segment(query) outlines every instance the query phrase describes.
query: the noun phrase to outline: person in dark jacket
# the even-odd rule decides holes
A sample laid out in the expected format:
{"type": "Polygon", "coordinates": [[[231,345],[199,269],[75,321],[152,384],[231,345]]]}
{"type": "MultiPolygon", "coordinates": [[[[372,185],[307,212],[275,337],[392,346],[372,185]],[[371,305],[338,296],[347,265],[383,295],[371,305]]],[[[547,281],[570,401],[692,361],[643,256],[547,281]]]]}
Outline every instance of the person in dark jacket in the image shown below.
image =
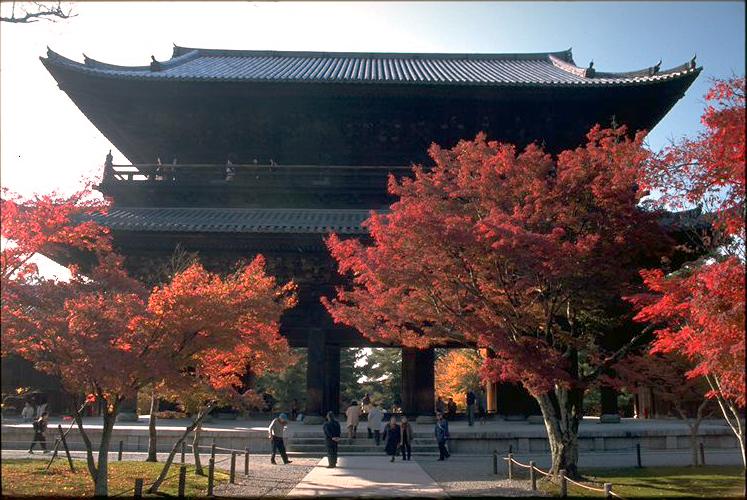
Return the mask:
{"type": "Polygon", "coordinates": [[[435,425],[435,434],[440,456],[438,460],[442,461],[449,458],[450,454],[446,446],[449,435],[448,423],[440,411],[437,415],[437,421],[435,425]]]}
{"type": "Polygon", "coordinates": [[[341,434],[341,430],[339,422],[335,418],[334,413],[330,411],[327,414],[327,420],[323,426],[323,430],[325,437],[326,451],[327,449],[328,464],[327,468],[335,468],[337,462],[338,444],[341,434]]]}
{"type": "Polygon", "coordinates": [[[44,453],[48,453],[48,451],[46,448],[46,442],[44,433],[46,432],[48,423],[48,412],[43,412],[39,418],[35,420],[32,424],[34,432],[34,436],[29,449],[28,453],[33,454],[33,448],[38,441],[44,453]]]}
{"type": "Polygon", "coordinates": [[[476,400],[475,393],[470,388],[466,394],[466,409],[469,427],[474,425],[475,406],[476,400]]]}
{"type": "Polygon", "coordinates": [[[385,449],[387,455],[391,456],[391,462],[394,462],[401,440],[401,433],[400,426],[396,423],[396,418],[392,416],[384,431],[385,449]]]}
{"type": "Polygon", "coordinates": [[[409,461],[411,458],[411,444],[413,436],[413,432],[412,427],[408,421],[407,417],[403,415],[401,419],[400,426],[400,434],[401,432],[400,444],[402,455],[403,460],[409,461]]]}

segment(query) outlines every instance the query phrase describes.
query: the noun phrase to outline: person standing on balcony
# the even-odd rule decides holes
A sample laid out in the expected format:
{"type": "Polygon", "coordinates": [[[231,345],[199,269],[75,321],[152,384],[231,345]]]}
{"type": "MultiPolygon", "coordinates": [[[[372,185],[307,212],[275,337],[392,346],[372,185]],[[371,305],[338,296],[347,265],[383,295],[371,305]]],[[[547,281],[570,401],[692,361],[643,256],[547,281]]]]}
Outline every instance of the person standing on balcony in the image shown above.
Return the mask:
{"type": "Polygon", "coordinates": [[[268,429],[269,438],[271,439],[272,443],[271,463],[276,464],[275,458],[277,453],[279,453],[285,465],[291,463],[292,461],[288,459],[284,443],[284,431],[287,425],[287,414],[282,413],[272,421],[268,429]]]}

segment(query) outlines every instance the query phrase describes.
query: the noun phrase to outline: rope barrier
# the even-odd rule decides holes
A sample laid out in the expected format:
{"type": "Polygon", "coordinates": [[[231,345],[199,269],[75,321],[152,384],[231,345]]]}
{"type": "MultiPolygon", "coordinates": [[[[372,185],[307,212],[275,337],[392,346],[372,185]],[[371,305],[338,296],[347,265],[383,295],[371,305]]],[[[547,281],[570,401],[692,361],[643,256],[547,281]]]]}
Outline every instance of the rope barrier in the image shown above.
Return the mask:
{"type": "MultiPolygon", "coordinates": [[[[582,488],[592,491],[603,493],[607,493],[606,489],[592,487],[575,481],[571,479],[567,476],[564,476],[565,480],[570,483],[582,488]]],[[[523,464],[514,459],[511,455],[508,457],[503,457],[503,460],[508,461],[519,466],[531,469],[532,465],[523,464]]],[[[534,470],[546,477],[550,477],[552,482],[553,476],[548,472],[546,472],[535,466],[534,465],[534,470]]],[[[612,496],[620,499],[621,500],[628,500],[613,491],[610,490],[609,493],[612,496]]]]}
{"type": "Polygon", "coordinates": [[[571,483],[580,487],[593,491],[601,492],[604,493],[605,491],[604,489],[596,488],[585,485],[581,483],[579,483],[571,479],[566,476],[566,480],[571,483]]]}

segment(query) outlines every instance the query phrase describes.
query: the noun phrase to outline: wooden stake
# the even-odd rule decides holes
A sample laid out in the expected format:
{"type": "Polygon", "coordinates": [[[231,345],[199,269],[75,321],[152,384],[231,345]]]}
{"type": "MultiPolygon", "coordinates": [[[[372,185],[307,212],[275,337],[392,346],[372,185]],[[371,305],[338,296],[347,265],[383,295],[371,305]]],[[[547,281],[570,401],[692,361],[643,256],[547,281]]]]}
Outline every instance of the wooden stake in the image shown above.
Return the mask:
{"type": "Polygon", "coordinates": [[[65,435],[60,424],[58,424],[58,431],[60,435],[60,441],[62,442],[67,458],[71,472],[75,472],[75,470],[69,449],[66,440],[65,435]]]}

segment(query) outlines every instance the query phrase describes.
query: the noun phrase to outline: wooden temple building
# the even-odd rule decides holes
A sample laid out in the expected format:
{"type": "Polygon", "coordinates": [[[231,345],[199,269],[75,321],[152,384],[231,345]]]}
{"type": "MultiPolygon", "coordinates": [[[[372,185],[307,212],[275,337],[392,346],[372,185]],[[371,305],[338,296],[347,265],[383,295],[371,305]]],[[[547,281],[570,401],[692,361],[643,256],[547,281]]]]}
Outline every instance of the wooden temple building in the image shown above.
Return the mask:
{"type": "MultiPolygon", "coordinates": [[[[448,147],[483,130],[490,138],[524,145],[538,140],[552,152],[579,145],[592,125],[626,124],[631,130],[652,129],[682,96],[700,72],[694,60],[666,71],[658,65],[634,72],[610,73],[576,65],[570,51],[522,54],[327,53],[221,50],[174,47],[172,59],[134,67],[117,66],[86,58],[82,64],[50,51],[40,60],[81,111],[132,164],[119,166],[107,161],[99,190],[114,201],[111,210],[99,220],[112,229],[117,247],[125,255],[131,272],[155,282],[160,264],[169,259],[177,246],[197,253],[208,268],[225,271],[258,253],[266,255],[271,271],[281,279],[299,283],[299,305],[284,316],[281,330],[292,346],[308,348],[306,414],[339,411],[340,348],[375,346],[355,331],[334,324],[320,302],[320,296],[331,296],[340,279],[322,239],[332,232],[348,237],[367,237],[361,224],[372,210],[385,210],[393,200],[386,192],[387,174],[408,175],[411,163],[428,163],[427,149],[432,142],[448,147]]],[[[434,404],[434,351],[403,349],[401,407],[409,414],[432,414],[434,404]]],[[[492,384],[488,389],[488,410],[508,415],[534,412],[529,397],[513,386],[492,384]]],[[[607,395],[604,412],[613,412],[614,398],[607,395]]]]}

